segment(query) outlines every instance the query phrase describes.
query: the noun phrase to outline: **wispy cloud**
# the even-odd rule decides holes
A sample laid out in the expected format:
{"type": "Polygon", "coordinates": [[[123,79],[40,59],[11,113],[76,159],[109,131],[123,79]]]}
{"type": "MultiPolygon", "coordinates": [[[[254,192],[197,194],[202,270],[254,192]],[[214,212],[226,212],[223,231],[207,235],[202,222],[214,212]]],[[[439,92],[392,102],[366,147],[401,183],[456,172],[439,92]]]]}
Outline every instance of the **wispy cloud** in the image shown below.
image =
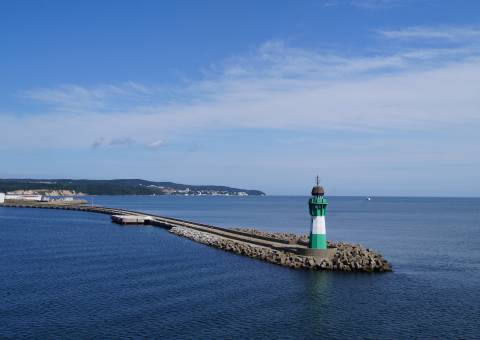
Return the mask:
{"type": "Polygon", "coordinates": [[[126,104],[131,105],[136,103],[140,103],[154,93],[159,95],[162,89],[149,87],[133,82],[126,82],[119,84],[98,85],[90,87],[86,87],[74,84],[63,85],[53,88],[40,88],[23,91],[19,95],[23,98],[33,99],[38,102],[50,105],[64,112],[76,112],[84,110],[107,111],[121,110],[122,106],[126,104]]]}
{"type": "Polygon", "coordinates": [[[130,137],[120,137],[112,139],[109,143],[109,145],[114,146],[120,146],[131,145],[136,143],[135,139],[134,139],[130,137]]]}
{"type": "Polygon", "coordinates": [[[157,140],[150,143],[147,143],[146,146],[151,149],[157,149],[162,146],[164,145],[164,141],[162,140],[157,140]]]}
{"type": "Polygon", "coordinates": [[[165,140],[156,140],[152,142],[141,143],[143,144],[138,143],[136,139],[129,137],[116,137],[108,141],[104,136],[96,138],[91,145],[92,149],[96,149],[102,147],[124,147],[135,146],[143,147],[149,149],[157,149],[165,144],[165,140]]]}
{"type": "Polygon", "coordinates": [[[91,146],[94,149],[96,149],[103,145],[105,142],[105,138],[101,137],[97,137],[99,138],[96,138],[93,142],[91,146]]]}
{"type": "Polygon", "coordinates": [[[18,143],[32,148],[45,147],[83,147],[86,141],[94,141],[92,147],[136,144],[151,148],[159,148],[165,140],[179,140],[184,135],[192,135],[220,129],[255,129],[311,131],[390,131],[429,130],[439,128],[452,128],[459,125],[480,126],[478,111],[480,100],[475,84],[480,84],[480,52],[470,44],[448,48],[410,48],[361,56],[351,56],[333,51],[308,50],[287,45],[280,41],[268,41],[252,53],[230,59],[208,70],[204,79],[179,86],[150,86],[129,82],[121,84],[90,86],[69,85],[25,91],[23,95],[43,104],[48,114],[18,117],[10,115],[0,115],[0,122],[3,131],[0,140],[5,142],[26,131],[39,137],[35,141],[23,140],[18,143]]]}
{"type": "MultiPolygon", "coordinates": [[[[355,6],[362,8],[369,9],[377,9],[395,6],[402,4],[402,0],[351,0],[350,3],[355,6]]],[[[403,3],[409,2],[409,0],[403,0],[403,3]]]]}
{"type": "Polygon", "coordinates": [[[325,7],[346,6],[352,6],[360,8],[370,10],[383,9],[401,5],[403,5],[408,2],[411,2],[411,0],[323,0],[322,3],[325,7]]]}
{"type": "Polygon", "coordinates": [[[470,40],[474,40],[478,43],[480,36],[480,27],[446,27],[448,26],[438,27],[417,26],[411,27],[394,30],[378,30],[378,33],[385,37],[393,39],[398,39],[411,40],[415,39],[444,40],[462,42],[470,40]]]}

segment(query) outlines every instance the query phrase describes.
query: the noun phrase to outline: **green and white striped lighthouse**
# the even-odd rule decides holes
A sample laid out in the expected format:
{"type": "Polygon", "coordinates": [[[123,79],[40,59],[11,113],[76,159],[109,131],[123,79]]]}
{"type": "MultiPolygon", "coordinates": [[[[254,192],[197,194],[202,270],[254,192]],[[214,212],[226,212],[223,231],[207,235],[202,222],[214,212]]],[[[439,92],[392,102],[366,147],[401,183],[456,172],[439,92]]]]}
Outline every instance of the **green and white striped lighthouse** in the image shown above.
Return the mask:
{"type": "Polygon", "coordinates": [[[324,191],[323,187],[319,185],[319,178],[317,175],[317,184],[312,190],[312,196],[309,201],[309,210],[311,217],[311,227],[309,247],[312,249],[327,249],[326,229],[325,222],[326,209],[328,204],[327,200],[324,196],[324,191]]]}

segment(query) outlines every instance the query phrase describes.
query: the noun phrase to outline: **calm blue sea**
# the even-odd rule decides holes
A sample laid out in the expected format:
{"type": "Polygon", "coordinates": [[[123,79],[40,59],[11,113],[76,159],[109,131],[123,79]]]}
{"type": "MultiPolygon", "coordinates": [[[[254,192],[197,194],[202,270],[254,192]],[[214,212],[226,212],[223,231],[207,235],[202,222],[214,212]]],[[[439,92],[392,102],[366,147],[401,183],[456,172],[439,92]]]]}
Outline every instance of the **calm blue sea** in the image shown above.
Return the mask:
{"type": "MultiPolygon", "coordinates": [[[[67,211],[0,208],[0,338],[177,338],[181,339],[220,338],[480,338],[480,199],[454,198],[375,198],[331,197],[327,219],[328,239],[357,242],[380,251],[393,263],[395,272],[387,274],[362,274],[296,271],[214,249],[170,234],[160,227],[123,227],[110,223],[109,216],[67,211]]],[[[225,226],[247,226],[269,230],[308,233],[307,197],[135,197],[94,197],[94,203],[143,211],[225,226]]]]}

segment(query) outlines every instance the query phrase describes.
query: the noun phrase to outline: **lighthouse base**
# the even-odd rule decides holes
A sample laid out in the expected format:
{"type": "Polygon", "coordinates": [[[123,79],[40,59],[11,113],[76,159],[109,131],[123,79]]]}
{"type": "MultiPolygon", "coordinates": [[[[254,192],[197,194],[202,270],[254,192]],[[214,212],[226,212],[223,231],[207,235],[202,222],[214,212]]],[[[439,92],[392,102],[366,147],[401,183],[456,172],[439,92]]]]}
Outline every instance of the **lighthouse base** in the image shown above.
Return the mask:
{"type": "Polygon", "coordinates": [[[310,256],[312,256],[319,259],[331,259],[336,253],[337,249],[335,248],[322,249],[302,248],[304,249],[299,249],[299,255],[310,256]]]}

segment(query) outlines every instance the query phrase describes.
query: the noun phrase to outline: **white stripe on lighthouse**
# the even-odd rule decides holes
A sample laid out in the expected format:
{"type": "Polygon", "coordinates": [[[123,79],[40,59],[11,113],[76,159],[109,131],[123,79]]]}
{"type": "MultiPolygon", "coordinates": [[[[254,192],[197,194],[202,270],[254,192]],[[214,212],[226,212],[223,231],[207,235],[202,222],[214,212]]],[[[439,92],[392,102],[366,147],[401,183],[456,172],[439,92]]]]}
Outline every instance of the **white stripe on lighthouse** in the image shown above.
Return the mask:
{"type": "Polygon", "coordinates": [[[312,234],[326,234],[325,220],[325,216],[312,216],[312,234]]]}

